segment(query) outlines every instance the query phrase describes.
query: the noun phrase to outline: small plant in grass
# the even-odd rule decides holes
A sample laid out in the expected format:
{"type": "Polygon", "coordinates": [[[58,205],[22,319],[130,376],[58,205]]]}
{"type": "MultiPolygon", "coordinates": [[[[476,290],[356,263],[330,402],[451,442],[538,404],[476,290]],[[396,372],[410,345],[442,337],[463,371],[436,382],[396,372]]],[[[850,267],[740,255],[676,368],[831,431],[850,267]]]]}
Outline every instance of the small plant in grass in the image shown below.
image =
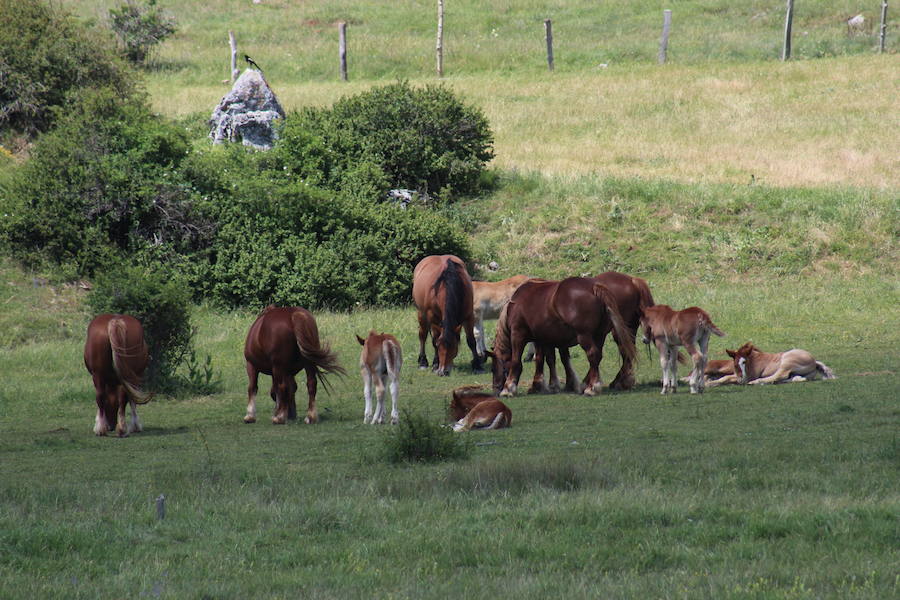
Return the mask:
{"type": "Polygon", "coordinates": [[[209,395],[219,391],[222,382],[221,378],[221,374],[216,372],[212,366],[212,358],[210,354],[206,355],[205,361],[201,362],[197,357],[195,350],[191,349],[184,363],[187,370],[187,374],[182,382],[184,387],[189,391],[196,394],[205,395],[209,395]]]}
{"type": "Polygon", "coordinates": [[[421,413],[404,412],[398,425],[385,437],[383,450],[385,459],[390,463],[413,462],[435,462],[447,460],[468,458],[470,447],[465,441],[465,436],[456,434],[444,424],[433,421],[421,413]]]}

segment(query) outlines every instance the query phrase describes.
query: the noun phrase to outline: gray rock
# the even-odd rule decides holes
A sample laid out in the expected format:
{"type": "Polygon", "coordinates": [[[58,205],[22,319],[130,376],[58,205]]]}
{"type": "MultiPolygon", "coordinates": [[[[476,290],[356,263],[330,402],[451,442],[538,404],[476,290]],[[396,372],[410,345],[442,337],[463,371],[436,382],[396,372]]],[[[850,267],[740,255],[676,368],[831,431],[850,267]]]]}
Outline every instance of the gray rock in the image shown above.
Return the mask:
{"type": "Polygon", "coordinates": [[[241,140],[244,145],[266,151],[271,148],[276,138],[273,121],[279,118],[284,118],[284,112],[274,93],[268,85],[260,71],[247,68],[234,84],[231,90],[220,102],[214,110],[210,122],[210,138],[216,143],[241,140]]]}

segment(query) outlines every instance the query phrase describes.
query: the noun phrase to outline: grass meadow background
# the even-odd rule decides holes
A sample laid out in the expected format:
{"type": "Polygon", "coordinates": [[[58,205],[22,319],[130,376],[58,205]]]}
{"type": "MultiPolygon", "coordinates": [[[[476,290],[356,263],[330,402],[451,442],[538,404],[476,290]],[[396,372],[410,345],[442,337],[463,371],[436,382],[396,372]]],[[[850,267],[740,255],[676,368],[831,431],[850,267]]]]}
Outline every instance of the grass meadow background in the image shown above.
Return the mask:
{"type": "MultiPolygon", "coordinates": [[[[641,347],[637,390],[595,397],[521,395],[511,399],[512,429],[466,434],[470,459],[433,465],[390,466],[380,456],[391,427],[363,427],[356,335],[373,328],[397,334],[404,351],[400,408],[442,419],[453,387],[490,381],[467,370],[465,351],[449,379],[416,370],[416,320],[412,307],[361,307],[349,313],[315,312],[322,336],[333,345],[349,374],[319,394],[319,426],[268,424],[268,377],[261,378],[258,424],[243,425],[247,386],[241,347],[255,312],[195,307],[197,355],[210,356],[220,382],[213,394],[159,397],[139,410],[146,431],[124,439],[93,437],[93,389],[80,357],[88,316],[80,287],[0,261],[0,598],[488,598],[889,598],[900,594],[900,383],[897,375],[900,206],[896,34],[890,33],[887,55],[874,54],[874,36],[847,36],[843,19],[861,12],[874,21],[881,2],[797,1],[793,62],[779,62],[784,1],[568,2],[447,0],[445,84],[485,112],[496,135],[493,191],[457,204],[452,214],[470,233],[476,263],[500,262],[495,279],[521,272],[554,278],[617,269],[647,278],[658,303],[705,308],[728,337],[712,340],[711,358],[750,339],[767,351],[804,347],[835,370],[836,381],[777,386],[716,388],[701,396],[660,396],[658,358],[641,347]],[[663,8],[674,9],[669,65],[654,64],[663,8]],[[556,72],[546,72],[542,22],[554,20],[556,72]],[[157,521],[154,499],[166,495],[167,517],[157,521]]],[[[435,2],[159,1],[179,19],[179,33],[160,48],[145,80],[154,108],[196,129],[227,90],[227,29],[259,64],[287,109],[329,104],[340,97],[405,77],[415,85],[434,82],[435,2]],[[350,83],[338,82],[336,25],[349,22],[350,83]]],[[[61,2],[85,18],[102,19],[113,1],[61,2]]],[[[609,382],[620,364],[610,345],[601,370],[609,382]]],[[[574,349],[576,371],[586,372],[584,354],[574,349]]]]}

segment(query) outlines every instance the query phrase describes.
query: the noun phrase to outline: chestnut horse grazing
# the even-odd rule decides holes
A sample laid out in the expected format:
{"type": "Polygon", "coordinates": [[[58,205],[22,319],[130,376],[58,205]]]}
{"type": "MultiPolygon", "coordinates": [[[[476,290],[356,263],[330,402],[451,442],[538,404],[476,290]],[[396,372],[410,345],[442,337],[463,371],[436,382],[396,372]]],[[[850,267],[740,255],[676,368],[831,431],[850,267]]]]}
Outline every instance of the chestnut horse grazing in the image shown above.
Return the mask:
{"type": "Polygon", "coordinates": [[[497,282],[472,281],[473,288],[474,332],[477,350],[481,359],[485,360],[487,349],[485,341],[484,319],[497,319],[517,288],[530,277],[524,275],[517,275],[497,282]]]}
{"type": "MultiPolygon", "coordinates": [[[[494,344],[494,378],[496,387],[505,375],[500,396],[515,395],[522,369],[521,357],[526,343],[533,341],[537,350],[541,351],[548,360],[552,360],[552,348],[559,348],[565,366],[567,357],[563,350],[578,343],[586,352],[589,363],[589,370],[583,381],[583,392],[588,395],[598,394],[602,386],[599,369],[604,341],[608,333],[613,332],[621,353],[628,361],[634,361],[636,352],[632,335],[618,309],[616,300],[607,287],[590,278],[572,277],[561,281],[529,280],[519,287],[506,307],[506,316],[498,325],[498,338],[505,335],[509,341],[508,345],[494,344]]],[[[567,365],[568,385],[575,385],[571,367],[567,365]]]]}
{"type": "Polygon", "coordinates": [[[112,422],[116,422],[116,432],[119,437],[126,437],[129,433],[143,431],[134,405],[147,403],[153,396],[140,390],[144,372],[149,362],[148,352],[141,323],[133,316],[117,314],[101,314],[93,319],[88,326],[84,354],[85,365],[92,377],[95,389],[97,409],[94,432],[98,436],[106,436],[112,422]],[[126,427],[125,404],[131,404],[131,421],[126,427]]]}
{"type": "Polygon", "coordinates": [[[814,359],[807,350],[795,349],[779,353],[766,353],[761,351],[748,341],[736,351],[725,350],[732,357],[734,374],[729,377],[723,377],[712,384],[717,385],[725,383],[760,384],[787,382],[798,382],[822,378],[827,380],[836,378],[832,370],[823,363],[814,359]]]}
{"type": "Polygon", "coordinates": [[[480,386],[464,386],[453,391],[450,407],[450,414],[457,422],[453,424],[453,429],[458,432],[467,431],[473,428],[486,429],[499,429],[511,426],[512,412],[504,403],[491,394],[480,391],[480,386]]]}
{"type": "Polygon", "coordinates": [[[317,383],[320,379],[325,384],[324,375],[328,373],[345,374],[344,369],[337,363],[337,357],[326,344],[320,342],[317,326],[314,317],[306,310],[299,307],[281,307],[269,306],[259,316],[250,328],[246,339],[244,353],[249,381],[247,414],[244,418],[244,423],[254,423],[256,419],[256,400],[259,373],[270,375],[273,381],[270,395],[276,404],[272,424],[284,424],[287,419],[296,419],[297,413],[295,400],[296,384],[294,377],[301,369],[306,371],[308,407],[305,423],[312,424],[318,421],[316,406],[317,383]]]}
{"type": "Polygon", "coordinates": [[[654,342],[659,352],[663,375],[663,394],[676,392],[677,382],[677,346],[683,345],[692,358],[693,366],[689,381],[691,393],[703,393],[705,386],[705,372],[708,353],[708,341],[711,332],[719,337],[726,335],[715,326],[706,312],[698,307],[691,307],[677,311],[666,305],[657,305],[644,309],[641,320],[644,330],[643,343],[654,342]]]}
{"type": "Polygon", "coordinates": [[[364,424],[383,424],[385,411],[385,388],[388,381],[392,400],[391,424],[399,423],[398,402],[399,378],[402,361],[401,346],[393,335],[383,333],[378,334],[372,329],[365,340],[357,335],[358,342],[363,346],[360,358],[360,368],[364,386],[365,407],[364,412],[364,424]],[[377,406],[373,414],[371,391],[373,384],[375,388],[377,406]]]}
{"type": "Polygon", "coordinates": [[[473,332],[474,322],[472,282],[463,262],[454,255],[432,255],[421,260],[415,268],[413,278],[413,299],[418,312],[420,351],[418,359],[419,368],[428,368],[428,361],[425,352],[425,340],[430,330],[435,351],[434,366],[439,376],[449,375],[459,347],[460,331],[464,326],[468,345],[472,353],[472,371],[481,372],[482,362],[478,354],[473,332]]]}

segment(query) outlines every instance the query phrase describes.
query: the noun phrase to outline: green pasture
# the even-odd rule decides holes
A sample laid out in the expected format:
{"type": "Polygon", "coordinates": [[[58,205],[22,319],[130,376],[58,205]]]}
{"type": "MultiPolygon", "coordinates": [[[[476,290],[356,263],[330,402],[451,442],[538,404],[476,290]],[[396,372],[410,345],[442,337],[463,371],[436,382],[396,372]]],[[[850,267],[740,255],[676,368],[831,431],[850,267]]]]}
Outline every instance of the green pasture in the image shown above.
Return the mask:
{"type": "MultiPolygon", "coordinates": [[[[76,289],[56,289],[5,263],[1,300],[10,320],[33,322],[31,340],[4,339],[0,421],[0,597],[87,598],[403,597],[408,598],[476,597],[885,598],[898,593],[900,444],[898,440],[896,280],[872,274],[846,279],[833,275],[708,282],[650,277],[657,300],[674,304],[702,303],[729,337],[713,342],[713,356],[750,338],[767,350],[803,346],[835,370],[838,380],[778,386],[717,388],[701,396],[659,394],[659,366],[642,347],[637,390],[591,398],[570,395],[521,395],[508,401],[514,413],[512,429],[466,434],[470,460],[432,465],[389,466],[379,456],[390,426],[363,426],[356,334],[372,328],[396,333],[405,352],[400,408],[442,419],[452,387],[490,381],[467,370],[465,352],[449,379],[415,369],[416,325],[412,307],[317,314],[322,336],[334,346],[349,374],[319,396],[320,425],[273,426],[266,421],[268,378],[262,380],[259,423],[243,425],[247,383],[240,349],[253,313],[196,308],[197,347],[222,377],[218,390],[209,396],[160,397],[139,410],[146,430],[127,439],[93,437],[93,390],[81,360],[81,329],[86,323],[76,289]],[[157,521],[154,499],[166,495],[166,517],[157,521]]],[[[602,371],[608,382],[619,365],[614,348],[608,345],[602,371]]],[[[586,370],[583,353],[575,349],[576,369],[586,370]]]]}
{"type": "MultiPolygon", "coordinates": [[[[702,395],[660,396],[658,357],[640,344],[637,389],[594,397],[522,394],[510,400],[512,429],[464,434],[469,460],[390,466],[380,456],[391,426],[365,426],[356,337],[372,329],[396,334],[403,347],[400,408],[443,421],[452,388],[490,380],[470,371],[464,348],[449,379],[416,369],[416,320],[412,307],[360,307],[348,313],[316,312],[319,328],[349,373],[319,392],[320,424],[273,426],[267,420],[269,378],[261,377],[258,423],[243,425],[247,384],[241,346],[255,313],[194,306],[196,355],[209,359],[220,382],[211,395],[160,396],[139,410],[145,431],[125,439],[95,437],[93,389],[81,357],[87,315],[83,286],[0,259],[0,598],[730,598],[739,599],[888,598],[900,596],[900,309],[900,150],[896,34],[890,31],[887,55],[876,55],[874,34],[848,36],[843,20],[860,12],[876,23],[879,1],[797,0],[791,63],[778,62],[785,1],[494,1],[446,0],[445,84],[486,114],[496,137],[491,190],[444,210],[469,233],[477,276],[496,279],[522,272],[551,278],[617,269],[647,278],[657,303],[704,307],[728,337],[711,341],[711,359],[749,340],[766,350],[807,349],[837,373],[834,382],[714,388],[702,395]],[[674,14],[668,65],[654,64],[664,8],[674,14]],[[546,72],[542,21],[553,18],[557,70],[546,72]],[[166,517],[158,521],[154,501],[165,495],[166,517]]],[[[342,96],[405,77],[415,85],[434,82],[435,1],[160,1],[178,20],[179,32],[160,47],[144,79],[154,109],[197,132],[227,89],[228,29],[236,30],[240,51],[255,58],[287,109],[329,104],[342,96]],[[350,82],[338,82],[336,22],[349,22],[350,82]]],[[[102,20],[114,0],[61,1],[80,16],[102,20]]],[[[608,343],[601,371],[607,383],[619,368],[617,351],[608,343]]],[[[18,162],[0,151],[0,179],[18,162]]],[[[586,372],[584,353],[575,348],[575,371],[586,372]]],[[[301,383],[297,401],[301,416],[307,399],[301,383]]],[[[526,364],[520,389],[525,390],[533,368],[526,364]]]]}

